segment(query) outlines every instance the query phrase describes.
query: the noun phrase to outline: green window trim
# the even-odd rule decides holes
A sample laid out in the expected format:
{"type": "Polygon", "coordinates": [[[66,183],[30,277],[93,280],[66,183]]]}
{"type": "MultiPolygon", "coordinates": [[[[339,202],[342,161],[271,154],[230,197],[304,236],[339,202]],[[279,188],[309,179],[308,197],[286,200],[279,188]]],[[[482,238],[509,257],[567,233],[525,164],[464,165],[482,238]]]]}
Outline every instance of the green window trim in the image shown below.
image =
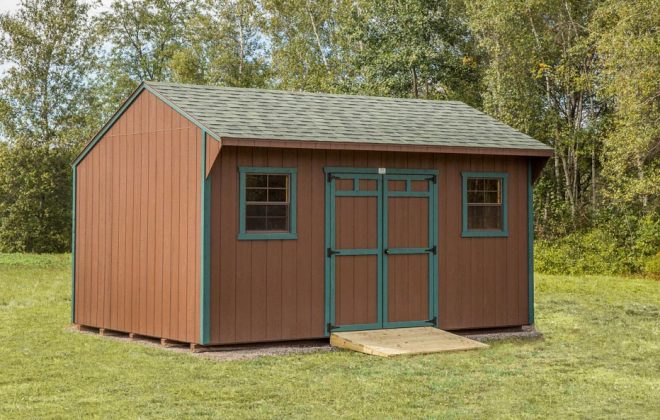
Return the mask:
{"type": "Polygon", "coordinates": [[[297,228],[296,224],[297,214],[297,168],[269,167],[239,167],[239,227],[238,240],[288,240],[297,239],[297,228]],[[246,231],[246,173],[273,174],[285,174],[289,176],[289,232],[264,232],[252,233],[246,231]]]}
{"type": "Polygon", "coordinates": [[[461,172],[462,180],[461,196],[462,196],[462,230],[461,237],[508,237],[508,213],[507,209],[508,193],[508,174],[501,172],[461,172]],[[467,195],[468,179],[475,178],[497,179],[501,180],[502,186],[502,230],[482,230],[468,229],[468,210],[467,195]]]}

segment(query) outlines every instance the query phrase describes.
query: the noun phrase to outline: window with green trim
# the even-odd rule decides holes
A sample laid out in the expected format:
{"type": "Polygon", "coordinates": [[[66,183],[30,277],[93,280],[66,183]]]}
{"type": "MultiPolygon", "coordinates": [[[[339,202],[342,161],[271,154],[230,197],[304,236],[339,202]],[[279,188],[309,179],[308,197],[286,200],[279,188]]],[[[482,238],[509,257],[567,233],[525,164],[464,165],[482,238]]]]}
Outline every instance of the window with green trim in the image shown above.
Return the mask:
{"type": "Polygon", "coordinates": [[[507,173],[475,172],[463,172],[462,177],[462,235],[466,237],[497,237],[508,236],[508,227],[506,198],[507,186],[507,173]]]}
{"type": "Polygon", "coordinates": [[[239,172],[239,204],[240,210],[239,239],[296,239],[296,170],[292,168],[268,168],[240,167],[239,172]]]}

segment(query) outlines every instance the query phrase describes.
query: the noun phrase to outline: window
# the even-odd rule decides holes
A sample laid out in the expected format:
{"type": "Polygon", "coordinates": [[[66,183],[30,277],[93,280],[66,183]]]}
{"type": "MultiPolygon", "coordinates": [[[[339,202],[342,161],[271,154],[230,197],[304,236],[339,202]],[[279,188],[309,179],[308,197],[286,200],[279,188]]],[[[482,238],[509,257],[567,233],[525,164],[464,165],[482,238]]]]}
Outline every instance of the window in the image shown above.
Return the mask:
{"type": "Polygon", "coordinates": [[[292,168],[252,168],[240,167],[239,172],[239,239],[296,239],[296,170],[292,168]]]}
{"type": "Polygon", "coordinates": [[[507,193],[507,173],[493,173],[463,172],[462,177],[462,237],[508,237],[508,226],[506,201],[507,193]]]}

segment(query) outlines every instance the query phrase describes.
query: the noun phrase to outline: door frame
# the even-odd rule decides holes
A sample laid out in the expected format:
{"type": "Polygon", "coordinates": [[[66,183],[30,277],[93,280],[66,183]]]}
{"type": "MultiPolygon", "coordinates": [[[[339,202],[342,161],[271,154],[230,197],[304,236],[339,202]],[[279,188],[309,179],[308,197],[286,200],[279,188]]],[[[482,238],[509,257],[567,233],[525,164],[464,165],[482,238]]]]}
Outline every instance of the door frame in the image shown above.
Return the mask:
{"type": "MultiPolygon", "coordinates": [[[[439,171],[432,169],[370,168],[337,167],[324,167],[325,189],[325,246],[324,251],[325,273],[325,314],[324,333],[326,337],[333,331],[342,331],[438,325],[438,236],[438,181],[439,171]],[[378,264],[378,322],[373,324],[355,325],[335,327],[335,308],[334,255],[327,251],[335,248],[335,235],[334,200],[337,196],[331,176],[353,175],[377,180],[378,189],[376,193],[355,191],[344,193],[339,192],[339,196],[376,196],[378,200],[377,220],[378,244],[377,250],[378,264]],[[387,235],[384,226],[387,221],[387,200],[389,196],[429,197],[429,240],[436,253],[429,253],[429,299],[428,308],[429,316],[427,321],[387,322],[386,318],[387,302],[384,297],[387,293],[387,259],[385,253],[387,235]],[[411,180],[429,178],[429,192],[387,192],[387,179],[407,180],[408,190],[411,180]]],[[[399,249],[396,253],[408,253],[406,249],[399,249]]],[[[353,253],[345,255],[362,255],[353,253]]]]}

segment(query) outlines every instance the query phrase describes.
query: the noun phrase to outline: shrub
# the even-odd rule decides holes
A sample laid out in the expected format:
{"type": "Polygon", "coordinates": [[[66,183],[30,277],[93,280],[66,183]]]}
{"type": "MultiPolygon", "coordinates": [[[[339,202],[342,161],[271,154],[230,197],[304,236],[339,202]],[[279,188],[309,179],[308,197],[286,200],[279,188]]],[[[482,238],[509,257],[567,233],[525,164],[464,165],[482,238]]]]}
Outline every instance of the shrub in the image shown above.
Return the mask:
{"type": "Polygon", "coordinates": [[[542,239],[535,242],[535,270],[542,273],[555,274],[628,274],[647,273],[654,276],[654,270],[660,274],[660,257],[658,253],[660,246],[660,221],[655,217],[651,215],[639,218],[612,218],[609,223],[603,223],[600,227],[585,231],[578,231],[554,240],[542,239]]]}
{"type": "Polygon", "coordinates": [[[660,251],[658,253],[651,257],[647,259],[644,269],[646,275],[656,278],[660,278],[660,251]]]}

